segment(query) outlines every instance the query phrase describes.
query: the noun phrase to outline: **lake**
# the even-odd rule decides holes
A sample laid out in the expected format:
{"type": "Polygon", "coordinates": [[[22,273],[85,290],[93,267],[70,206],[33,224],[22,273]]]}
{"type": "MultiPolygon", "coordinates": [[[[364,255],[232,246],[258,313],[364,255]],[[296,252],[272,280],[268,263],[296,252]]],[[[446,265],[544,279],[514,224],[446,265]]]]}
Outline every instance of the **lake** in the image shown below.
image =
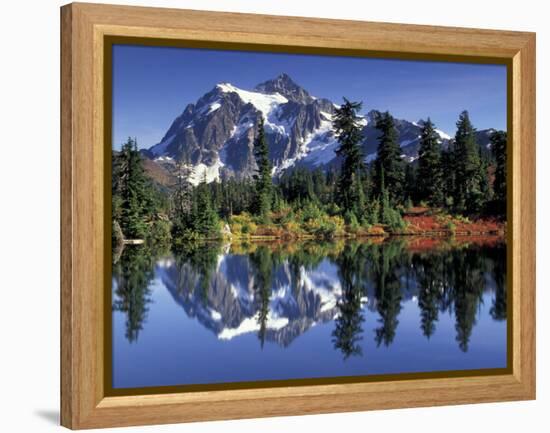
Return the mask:
{"type": "Polygon", "coordinates": [[[182,251],[153,251],[145,246],[127,246],[113,265],[112,292],[112,354],[113,388],[122,388],[387,374],[497,368],[505,368],[507,359],[506,278],[506,245],[499,237],[453,239],[415,238],[370,239],[363,241],[260,242],[224,244],[191,244],[182,251]]]}

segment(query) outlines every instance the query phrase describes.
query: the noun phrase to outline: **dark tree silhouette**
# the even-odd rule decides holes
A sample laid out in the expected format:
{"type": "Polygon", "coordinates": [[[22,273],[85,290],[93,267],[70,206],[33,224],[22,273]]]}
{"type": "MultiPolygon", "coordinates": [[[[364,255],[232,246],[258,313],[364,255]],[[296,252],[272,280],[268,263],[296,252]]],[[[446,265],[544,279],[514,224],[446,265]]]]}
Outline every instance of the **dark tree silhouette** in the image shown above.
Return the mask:
{"type": "Polygon", "coordinates": [[[120,258],[113,266],[113,277],[116,282],[116,287],[113,300],[113,310],[121,312],[126,315],[126,331],[125,335],[129,342],[133,342],[138,339],[139,333],[142,329],[147,317],[148,305],[151,302],[149,286],[154,276],[154,261],[150,251],[146,248],[137,246],[133,246],[124,249],[120,258]]]}
{"type": "Polygon", "coordinates": [[[339,313],[335,321],[335,328],[332,334],[334,347],[342,352],[344,359],[362,354],[360,343],[362,339],[362,324],[364,320],[361,310],[361,299],[364,288],[364,283],[361,277],[361,269],[364,262],[354,246],[348,244],[337,260],[339,268],[339,275],[342,288],[342,296],[337,305],[339,313]]]}
{"type": "Polygon", "coordinates": [[[267,323],[269,311],[269,306],[271,294],[273,259],[271,252],[266,246],[260,246],[256,251],[250,254],[250,259],[254,269],[254,276],[255,286],[254,286],[256,302],[258,303],[258,309],[257,320],[260,326],[258,333],[261,347],[263,348],[267,329],[267,323]]]}
{"type": "Polygon", "coordinates": [[[344,104],[335,110],[333,124],[333,128],[339,143],[339,147],[335,151],[338,156],[342,158],[342,165],[338,185],[338,192],[339,202],[344,211],[353,213],[357,216],[361,215],[364,209],[365,201],[362,178],[365,170],[362,151],[360,146],[362,139],[361,127],[358,123],[360,119],[356,113],[361,109],[362,104],[358,102],[351,102],[344,97],[344,104]]]}

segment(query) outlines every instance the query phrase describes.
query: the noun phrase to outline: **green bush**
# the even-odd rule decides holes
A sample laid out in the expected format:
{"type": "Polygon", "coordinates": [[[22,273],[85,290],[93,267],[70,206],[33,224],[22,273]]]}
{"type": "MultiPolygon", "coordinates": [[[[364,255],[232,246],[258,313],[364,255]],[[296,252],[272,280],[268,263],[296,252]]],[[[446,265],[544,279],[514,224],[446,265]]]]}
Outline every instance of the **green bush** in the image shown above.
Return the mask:
{"type": "Polygon", "coordinates": [[[323,216],[324,212],[318,207],[316,203],[309,201],[308,201],[302,209],[301,214],[301,221],[304,222],[321,218],[323,216]]]}
{"type": "Polygon", "coordinates": [[[117,246],[122,245],[124,238],[120,225],[117,220],[112,220],[112,244],[113,246],[117,246]]]}
{"type": "Polygon", "coordinates": [[[462,215],[458,214],[454,217],[454,218],[458,221],[462,223],[469,224],[471,221],[466,217],[462,215]]]}
{"type": "Polygon", "coordinates": [[[148,243],[155,244],[167,245],[171,240],[171,229],[169,221],[157,219],[153,222],[147,235],[146,240],[148,243]]]}
{"type": "Polygon", "coordinates": [[[296,216],[292,209],[289,209],[287,213],[282,216],[280,220],[281,224],[287,224],[291,222],[295,221],[296,216]]]}
{"type": "Polygon", "coordinates": [[[345,213],[344,219],[348,227],[349,232],[354,233],[356,233],[360,228],[361,227],[355,213],[349,211],[345,213]]]}
{"type": "Polygon", "coordinates": [[[326,207],[326,212],[331,216],[340,215],[341,211],[340,207],[335,203],[329,203],[326,207]]]}
{"type": "Polygon", "coordinates": [[[375,225],[379,223],[380,207],[380,203],[378,199],[376,199],[367,205],[365,218],[368,225],[375,225]]]}
{"type": "Polygon", "coordinates": [[[450,220],[446,222],[445,227],[448,230],[453,234],[454,234],[456,230],[456,226],[452,220],[450,220]]]}
{"type": "Polygon", "coordinates": [[[235,215],[231,216],[229,222],[231,233],[236,236],[242,235],[247,236],[253,234],[257,230],[257,225],[254,221],[254,218],[248,213],[245,212],[239,215],[235,215]]]}
{"type": "Polygon", "coordinates": [[[189,229],[186,224],[179,220],[173,222],[171,229],[171,235],[172,245],[179,246],[187,242],[192,240],[196,240],[200,239],[200,235],[196,232],[189,229]]]}
{"type": "Polygon", "coordinates": [[[325,237],[331,237],[342,234],[344,233],[345,223],[343,218],[339,216],[330,216],[325,214],[317,218],[308,220],[303,226],[307,233],[325,237]]]}
{"type": "Polygon", "coordinates": [[[406,223],[403,219],[400,212],[390,207],[388,207],[382,210],[382,223],[387,225],[391,231],[398,231],[402,230],[406,227],[406,223]]]}

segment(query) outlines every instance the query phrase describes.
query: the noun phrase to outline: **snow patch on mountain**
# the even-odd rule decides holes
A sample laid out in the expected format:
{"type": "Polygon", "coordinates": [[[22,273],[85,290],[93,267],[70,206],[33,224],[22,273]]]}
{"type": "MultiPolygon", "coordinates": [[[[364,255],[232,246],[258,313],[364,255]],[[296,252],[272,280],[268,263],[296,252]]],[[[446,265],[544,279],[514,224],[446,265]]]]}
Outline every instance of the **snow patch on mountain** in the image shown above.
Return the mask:
{"type": "Polygon", "coordinates": [[[154,161],[165,162],[173,161],[173,158],[169,156],[160,156],[154,159],[156,160],[154,161]]]}
{"type": "Polygon", "coordinates": [[[448,140],[452,139],[450,138],[452,137],[443,131],[439,129],[435,129],[435,132],[443,139],[448,140]]]}
{"type": "Polygon", "coordinates": [[[257,92],[247,91],[236,87],[229,83],[222,83],[217,85],[218,88],[224,92],[229,93],[237,93],[244,102],[252,104],[255,108],[262,112],[266,121],[268,121],[273,111],[277,109],[279,105],[289,102],[286,98],[278,93],[270,94],[265,94],[257,92]]]}
{"type": "Polygon", "coordinates": [[[210,315],[212,319],[213,320],[217,322],[221,321],[222,317],[221,313],[215,310],[210,308],[209,311],[210,311],[210,315]]]}
{"type": "Polygon", "coordinates": [[[320,165],[328,162],[335,157],[334,151],[337,146],[337,142],[332,134],[332,124],[331,120],[332,116],[329,113],[321,112],[326,119],[321,121],[320,126],[312,132],[307,134],[302,140],[298,151],[294,157],[285,159],[281,164],[273,168],[272,174],[276,175],[280,174],[285,170],[295,165],[297,161],[302,160],[306,161],[315,165],[320,165]]]}
{"type": "Polygon", "coordinates": [[[272,111],[270,118],[265,125],[266,132],[270,132],[288,136],[291,132],[292,127],[293,127],[296,120],[296,116],[292,116],[286,119],[281,118],[282,113],[281,106],[278,106],[276,110],[272,111]]]}
{"type": "Polygon", "coordinates": [[[421,136],[420,135],[414,139],[404,140],[400,142],[400,147],[404,147],[409,145],[419,140],[421,136]]]}
{"type": "Polygon", "coordinates": [[[330,121],[322,121],[320,127],[312,134],[308,137],[305,143],[306,151],[307,152],[304,159],[305,162],[310,163],[314,166],[317,166],[329,163],[335,156],[335,151],[338,147],[338,143],[332,132],[332,125],[330,121]]]}
{"type": "Polygon", "coordinates": [[[221,103],[218,101],[216,101],[208,106],[208,109],[207,114],[209,114],[217,110],[221,107],[221,103]]]}
{"type": "Polygon", "coordinates": [[[192,184],[196,186],[205,180],[207,184],[208,183],[219,180],[220,178],[220,170],[224,165],[221,159],[217,159],[213,165],[209,166],[203,163],[200,163],[194,166],[192,173],[188,180],[192,184]]]}
{"type": "Polygon", "coordinates": [[[164,140],[154,146],[150,149],[154,156],[161,156],[165,151],[167,147],[171,144],[175,137],[175,134],[172,134],[164,140]]]}

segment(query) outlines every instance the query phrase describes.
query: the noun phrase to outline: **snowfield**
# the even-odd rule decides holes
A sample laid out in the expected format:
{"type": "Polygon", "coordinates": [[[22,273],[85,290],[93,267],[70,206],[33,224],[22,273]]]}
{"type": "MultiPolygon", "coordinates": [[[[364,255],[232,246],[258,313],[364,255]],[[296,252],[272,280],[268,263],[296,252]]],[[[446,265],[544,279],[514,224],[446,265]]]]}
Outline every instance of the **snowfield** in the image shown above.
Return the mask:
{"type": "Polygon", "coordinates": [[[237,93],[242,100],[246,103],[250,103],[257,109],[263,113],[266,124],[268,123],[272,113],[279,107],[279,105],[287,103],[288,101],[285,97],[277,93],[273,94],[265,94],[257,92],[247,91],[236,87],[228,83],[217,84],[218,88],[227,93],[237,93]]]}

